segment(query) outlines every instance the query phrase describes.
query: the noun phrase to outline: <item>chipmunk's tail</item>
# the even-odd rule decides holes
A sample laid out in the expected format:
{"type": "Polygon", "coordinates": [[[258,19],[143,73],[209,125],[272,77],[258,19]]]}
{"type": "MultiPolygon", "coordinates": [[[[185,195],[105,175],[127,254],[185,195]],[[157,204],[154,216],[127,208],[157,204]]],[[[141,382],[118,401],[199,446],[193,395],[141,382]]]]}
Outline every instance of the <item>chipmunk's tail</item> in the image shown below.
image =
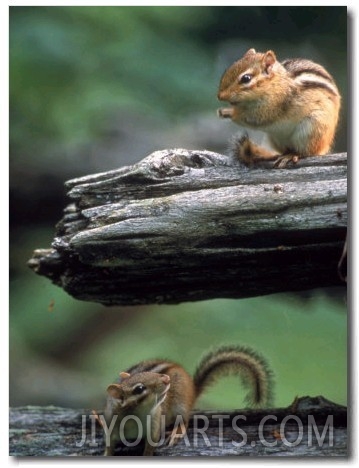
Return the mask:
{"type": "Polygon", "coordinates": [[[193,378],[198,396],[209,386],[221,377],[228,375],[239,375],[244,385],[250,389],[246,397],[247,402],[252,406],[261,407],[269,406],[271,404],[273,387],[273,378],[266,362],[263,358],[250,348],[239,346],[223,346],[205,355],[197,367],[193,378]]]}
{"type": "Polygon", "coordinates": [[[248,135],[246,132],[241,135],[235,135],[232,139],[230,147],[230,152],[232,157],[243,162],[247,165],[251,165],[256,163],[260,161],[275,161],[281,155],[277,152],[268,150],[250,140],[248,135]]]}

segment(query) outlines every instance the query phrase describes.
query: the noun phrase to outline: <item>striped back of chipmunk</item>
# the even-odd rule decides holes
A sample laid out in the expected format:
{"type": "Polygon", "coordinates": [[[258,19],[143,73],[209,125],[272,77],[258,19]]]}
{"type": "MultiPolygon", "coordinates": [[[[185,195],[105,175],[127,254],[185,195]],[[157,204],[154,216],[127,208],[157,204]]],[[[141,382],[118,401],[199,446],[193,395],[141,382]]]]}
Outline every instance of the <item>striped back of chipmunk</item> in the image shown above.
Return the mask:
{"type": "Polygon", "coordinates": [[[282,62],[283,67],[288,71],[297,84],[303,88],[320,88],[327,91],[332,98],[340,98],[340,97],[337,87],[333,78],[325,69],[325,68],[318,64],[306,59],[300,59],[288,59],[282,62]]]}
{"type": "Polygon", "coordinates": [[[163,374],[167,374],[173,367],[177,367],[179,365],[172,362],[159,359],[149,360],[143,361],[133,366],[125,371],[131,375],[142,372],[149,372],[163,374]]]}

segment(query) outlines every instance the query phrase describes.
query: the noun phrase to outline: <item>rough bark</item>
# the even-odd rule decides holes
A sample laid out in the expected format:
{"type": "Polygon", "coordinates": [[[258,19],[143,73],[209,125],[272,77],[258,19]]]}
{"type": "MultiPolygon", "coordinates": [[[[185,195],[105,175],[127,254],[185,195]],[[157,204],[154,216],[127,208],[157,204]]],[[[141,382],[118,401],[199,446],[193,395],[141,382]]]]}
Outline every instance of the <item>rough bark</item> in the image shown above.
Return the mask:
{"type": "MultiPolygon", "coordinates": [[[[347,415],[346,408],[331,402],[322,397],[296,399],[290,407],[264,410],[239,410],[228,413],[224,411],[216,412],[194,412],[187,431],[188,438],[171,447],[163,446],[156,449],[155,456],[299,456],[303,457],[324,456],[347,456],[347,415]],[[208,428],[201,432],[206,422],[205,417],[208,421],[208,428]]],[[[77,410],[53,407],[23,407],[10,409],[10,456],[98,456],[103,454],[105,443],[102,428],[97,424],[94,416],[87,410],[77,410]]],[[[117,455],[141,455],[144,446],[140,443],[130,448],[123,446],[118,447],[117,455]]]]}
{"type": "Polygon", "coordinates": [[[295,291],[343,284],[338,276],[337,267],[345,240],[347,220],[347,206],[346,153],[304,159],[292,168],[276,169],[266,166],[247,168],[226,156],[211,152],[176,149],[155,152],[137,164],[109,172],[82,177],[66,183],[71,204],[66,208],[51,249],[37,249],[28,264],[36,273],[46,276],[76,298],[111,305],[127,305],[153,303],[175,303],[214,298],[240,298],[285,291],[295,291]]]}

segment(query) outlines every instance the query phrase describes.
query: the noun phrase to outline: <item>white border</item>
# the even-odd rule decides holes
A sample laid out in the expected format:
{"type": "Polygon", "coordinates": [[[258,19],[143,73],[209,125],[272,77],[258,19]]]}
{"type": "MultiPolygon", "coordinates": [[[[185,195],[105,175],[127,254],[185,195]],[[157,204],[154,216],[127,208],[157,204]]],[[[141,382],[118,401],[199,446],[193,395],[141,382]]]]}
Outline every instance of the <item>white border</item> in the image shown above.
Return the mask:
{"type": "MultiPolygon", "coordinates": [[[[295,461],[296,466],[314,466],[319,460],[302,459],[302,460],[272,458],[249,460],[245,458],[215,459],[211,460],[198,458],[189,460],[162,458],[157,457],[153,460],[124,459],[104,460],[97,458],[88,458],[40,459],[36,458],[18,459],[8,456],[8,417],[1,417],[2,426],[0,448],[0,460],[2,464],[6,463],[11,466],[15,464],[36,464],[46,467],[61,464],[81,466],[86,467],[90,465],[103,466],[108,462],[123,466],[137,467],[147,463],[152,464],[164,463],[171,465],[178,465],[184,463],[191,467],[198,463],[208,463],[212,466],[219,467],[237,464],[241,467],[249,466],[255,463],[272,463],[288,466],[291,462],[295,461]]],[[[350,41],[351,45],[350,50],[353,62],[352,70],[353,74],[351,78],[352,90],[351,100],[353,108],[351,115],[354,119],[351,124],[352,132],[352,142],[351,155],[353,162],[351,166],[354,172],[351,176],[353,199],[351,203],[352,229],[352,240],[358,239],[358,232],[356,224],[358,200],[358,192],[353,181],[358,182],[358,163],[355,162],[359,155],[356,155],[357,143],[356,138],[357,126],[356,111],[358,107],[358,94],[355,89],[359,80],[357,47],[358,41],[357,27],[358,3],[353,1],[326,1],[316,0],[315,6],[348,6],[348,12],[351,18],[350,41]]],[[[3,76],[1,89],[4,96],[2,102],[8,102],[8,28],[9,19],[8,12],[9,6],[72,6],[99,5],[103,6],[150,5],[204,5],[219,5],[219,2],[201,1],[189,2],[152,2],[108,1],[104,2],[84,1],[15,1],[0,5],[2,26],[1,31],[1,46],[4,69],[7,69],[7,74],[3,76]]],[[[355,344],[358,333],[358,321],[356,317],[358,301],[358,294],[355,287],[351,286],[351,315],[352,367],[351,396],[352,408],[350,421],[352,425],[350,445],[351,454],[350,465],[357,461],[358,434],[357,427],[358,415],[357,394],[357,374],[354,366],[358,361],[358,348],[355,344]]],[[[3,366],[1,367],[3,375],[8,375],[8,321],[6,317],[8,308],[8,271],[4,271],[5,287],[1,296],[4,303],[1,311],[3,323],[1,329],[3,336],[1,341],[3,366]]],[[[5,107],[1,127],[3,154],[1,159],[2,169],[1,174],[4,179],[2,186],[8,188],[8,161],[4,155],[8,155],[8,109],[5,107]]],[[[277,1],[273,6],[313,6],[313,2],[303,1],[277,1]]],[[[354,285],[355,271],[358,264],[357,249],[352,246],[350,256],[352,263],[352,285],[354,285]]],[[[2,401],[4,405],[4,414],[8,415],[8,387],[2,379],[2,401]]],[[[256,2],[228,2],[220,3],[221,6],[257,6],[256,2]]],[[[323,463],[348,463],[345,459],[327,459],[323,463]]],[[[5,195],[7,200],[8,189],[5,195]]]]}

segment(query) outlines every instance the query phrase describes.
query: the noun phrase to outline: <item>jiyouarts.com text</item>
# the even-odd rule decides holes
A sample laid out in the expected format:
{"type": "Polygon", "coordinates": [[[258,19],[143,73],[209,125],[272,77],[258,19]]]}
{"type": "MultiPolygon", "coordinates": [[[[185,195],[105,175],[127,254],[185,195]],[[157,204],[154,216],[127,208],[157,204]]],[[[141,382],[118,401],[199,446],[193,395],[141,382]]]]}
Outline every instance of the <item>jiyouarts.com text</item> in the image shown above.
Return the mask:
{"type": "Polygon", "coordinates": [[[229,443],[238,448],[248,445],[253,446],[260,444],[265,447],[274,447],[279,444],[283,444],[288,447],[293,447],[303,443],[309,446],[321,446],[325,443],[330,446],[334,446],[334,432],[333,415],[328,415],[325,423],[317,424],[313,415],[309,415],[305,424],[297,415],[288,415],[280,421],[276,415],[268,415],[262,418],[255,428],[255,438],[253,438],[253,424],[249,435],[246,430],[248,428],[247,417],[243,415],[231,416],[223,414],[218,414],[209,416],[194,414],[190,430],[187,433],[184,429],[185,424],[182,416],[178,415],[174,424],[171,428],[170,432],[166,429],[165,416],[162,416],[160,437],[157,441],[151,439],[151,415],[147,416],[145,427],[142,421],[135,415],[129,415],[119,421],[116,414],[109,421],[102,415],[82,415],[82,430],[81,439],[75,443],[77,447],[82,447],[86,444],[94,448],[104,443],[98,440],[96,426],[99,422],[102,427],[105,444],[108,448],[113,432],[118,441],[128,447],[135,447],[145,438],[148,444],[158,447],[175,442],[177,438],[183,440],[187,447],[195,447],[204,444],[209,447],[215,444],[220,447],[229,443]],[[137,424],[137,437],[130,440],[126,438],[126,423],[137,424]],[[233,438],[229,441],[228,434],[228,427],[232,430],[231,434],[233,438]]]}

